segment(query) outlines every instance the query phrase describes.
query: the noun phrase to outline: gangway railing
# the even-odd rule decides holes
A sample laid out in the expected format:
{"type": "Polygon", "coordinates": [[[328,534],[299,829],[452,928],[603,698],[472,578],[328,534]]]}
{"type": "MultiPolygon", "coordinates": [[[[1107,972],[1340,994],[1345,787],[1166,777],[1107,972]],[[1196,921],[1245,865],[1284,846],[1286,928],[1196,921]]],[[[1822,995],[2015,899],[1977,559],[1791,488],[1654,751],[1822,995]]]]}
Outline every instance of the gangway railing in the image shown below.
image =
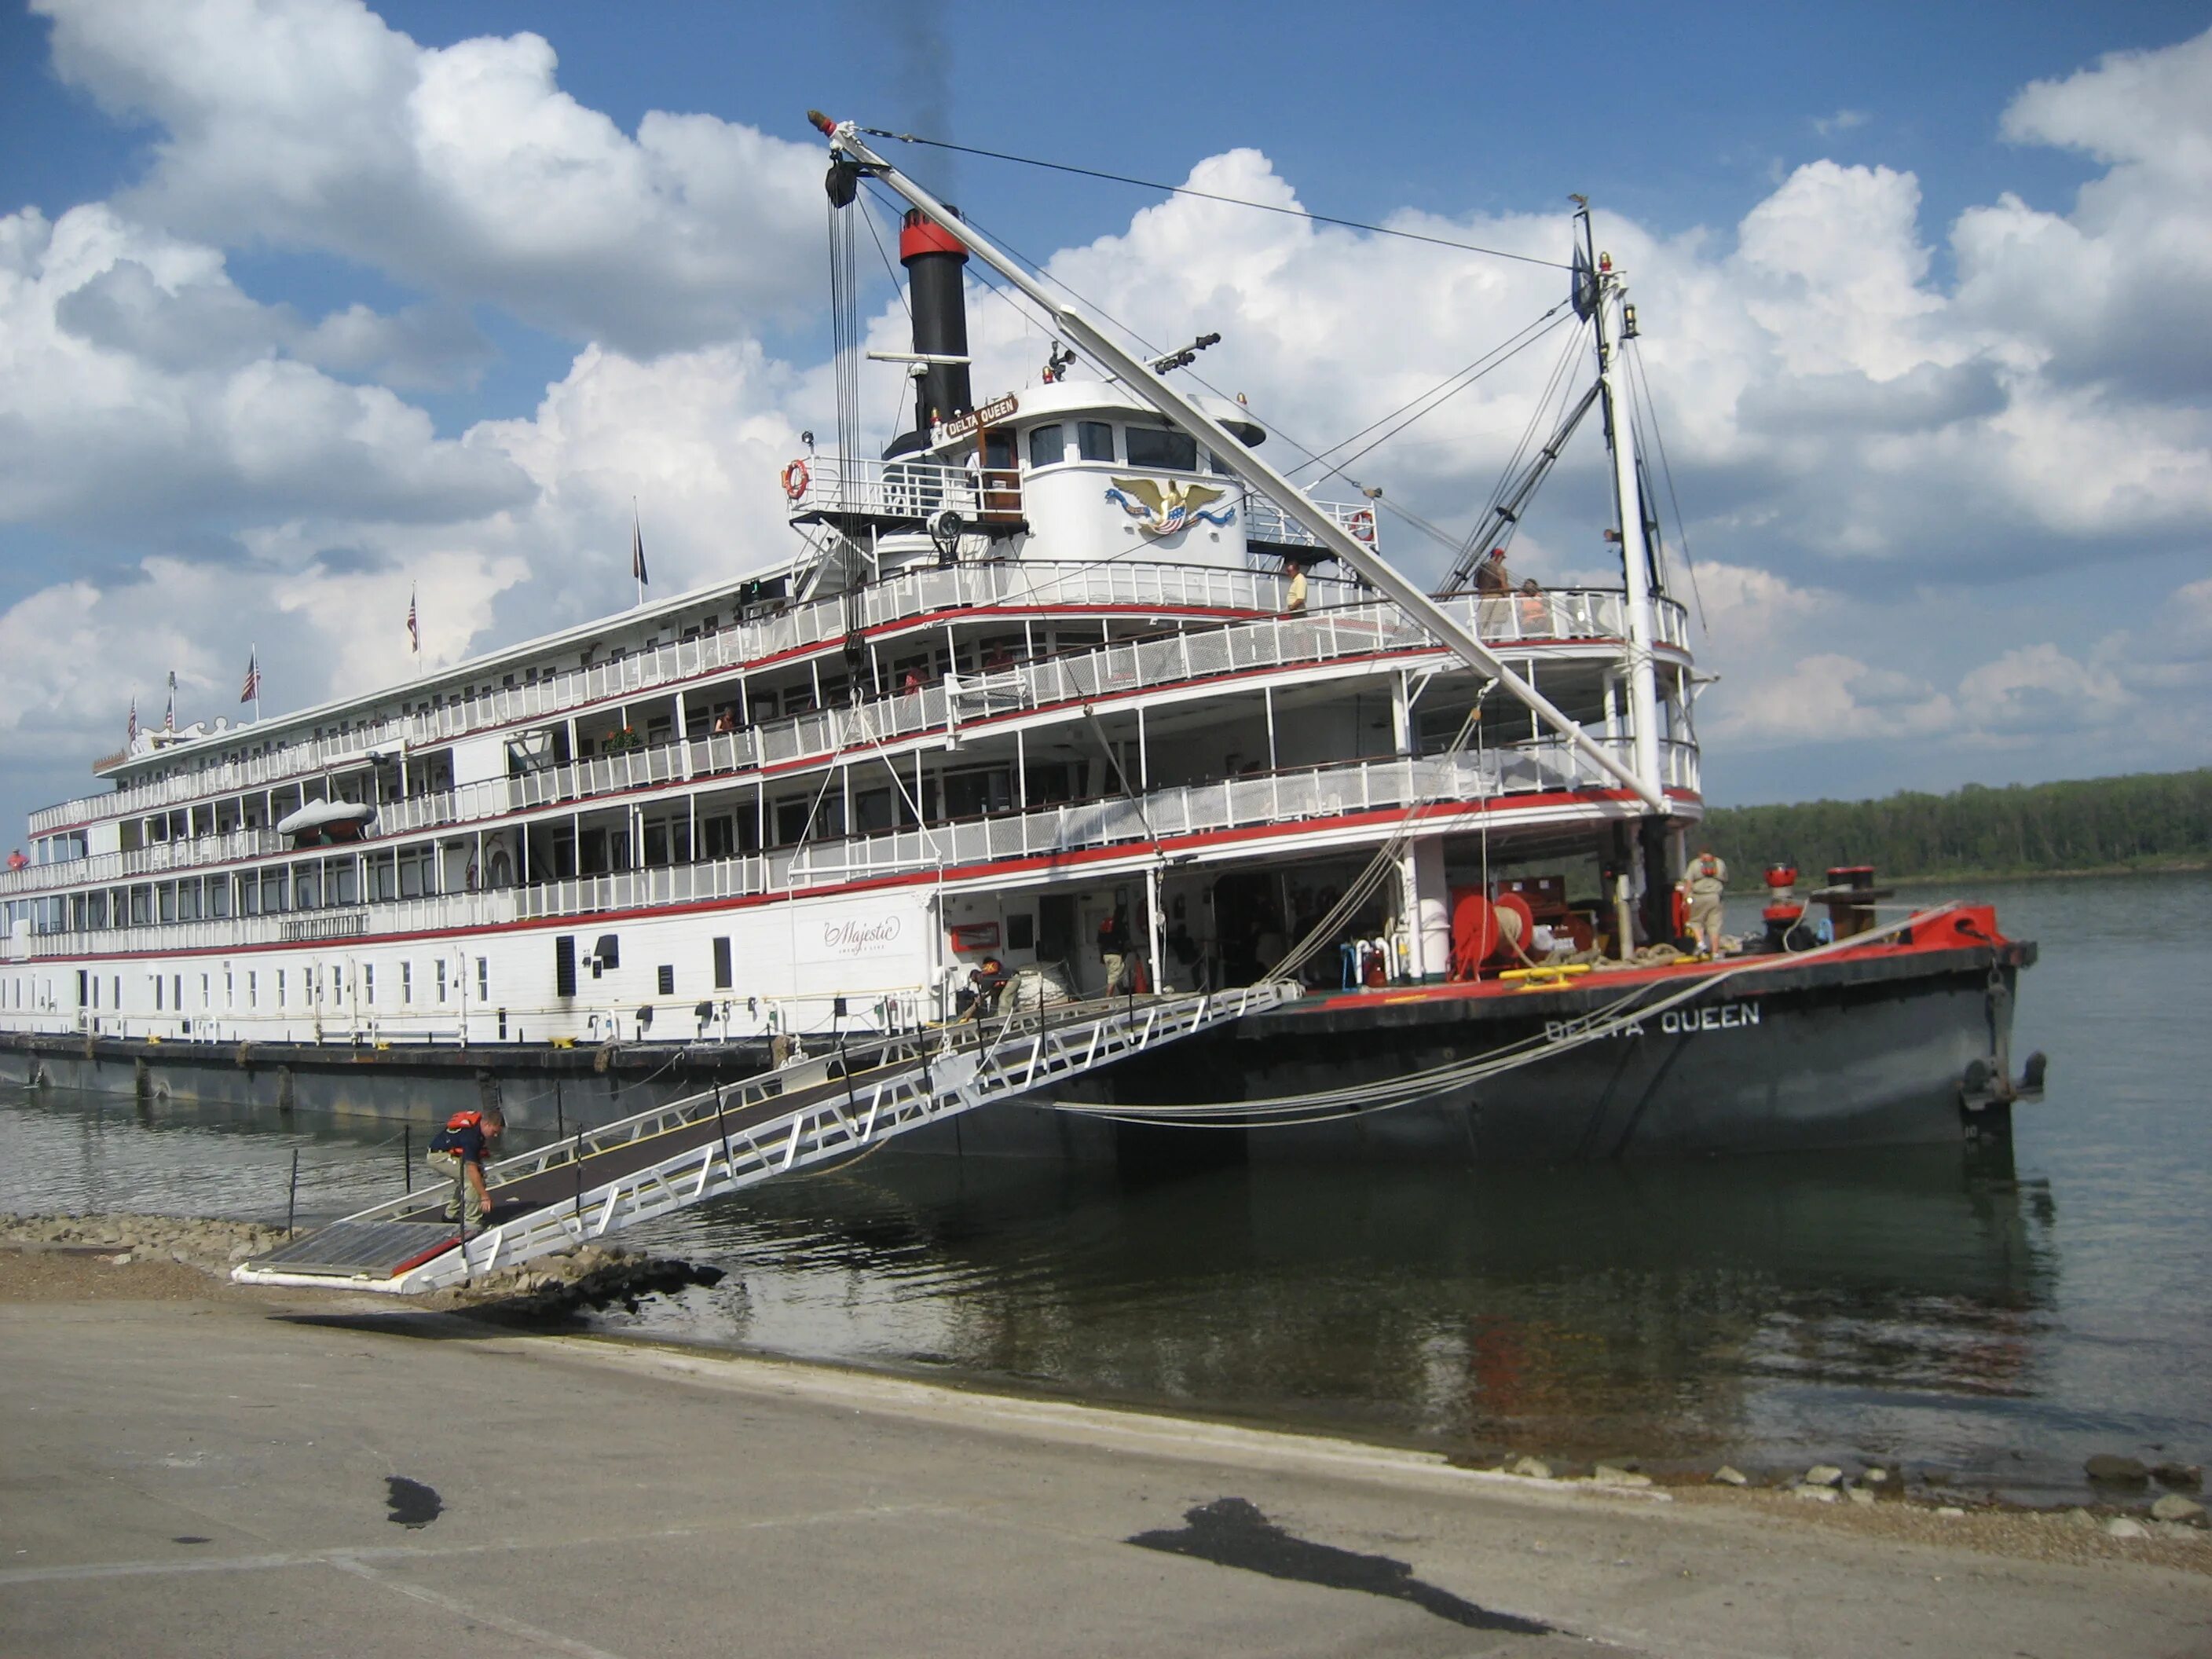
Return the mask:
{"type": "Polygon", "coordinates": [[[640,1114],[486,1168],[495,1219],[466,1238],[439,1214],[443,1191],[418,1191],[357,1212],[234,1268],[233,1279],[244,1285],[326,1286],[412,1294],[450,1287],[830,1160],[842,1158],[982,1106],[1013,1099],[1291,1000],[1299,988],[1285,981],[1226,991],[1078,1004],[872,1040],[640,1114]],[[511,1218],[495,1218],[506,1206],[522,1206],[511,1218]]]}

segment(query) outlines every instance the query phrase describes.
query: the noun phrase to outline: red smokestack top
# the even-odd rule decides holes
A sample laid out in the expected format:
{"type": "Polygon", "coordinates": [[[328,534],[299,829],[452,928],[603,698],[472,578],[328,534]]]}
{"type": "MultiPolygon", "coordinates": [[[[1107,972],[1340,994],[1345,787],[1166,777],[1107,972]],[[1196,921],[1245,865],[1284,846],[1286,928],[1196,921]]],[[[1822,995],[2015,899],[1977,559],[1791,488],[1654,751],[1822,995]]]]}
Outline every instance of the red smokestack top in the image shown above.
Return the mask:
{"type": "Polygon", "coordinates": [[[903,217],[900,238],[900,258],[902,264],[909,264],[917,258],[927,254],[948,254],[963,261],[968,258],[965,247],[955,234],[917,210],[909,210],[903,217]]]}

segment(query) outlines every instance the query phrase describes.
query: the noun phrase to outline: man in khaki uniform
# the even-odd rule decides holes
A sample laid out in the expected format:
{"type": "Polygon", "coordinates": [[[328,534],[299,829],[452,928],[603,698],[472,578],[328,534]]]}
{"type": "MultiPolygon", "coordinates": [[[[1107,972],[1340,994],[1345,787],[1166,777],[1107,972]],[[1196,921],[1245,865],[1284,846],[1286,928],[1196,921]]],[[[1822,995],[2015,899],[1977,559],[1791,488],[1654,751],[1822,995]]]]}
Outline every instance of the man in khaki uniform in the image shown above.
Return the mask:
{"type": "Polygon", "coordinates": [[[1722,927],[1727,869],[1725,863],[1706,847],[1691,862],[1686,873],[1690,902],[1688,917],[1689,927],[1708,956],[1717,955],[1722,927]]]}

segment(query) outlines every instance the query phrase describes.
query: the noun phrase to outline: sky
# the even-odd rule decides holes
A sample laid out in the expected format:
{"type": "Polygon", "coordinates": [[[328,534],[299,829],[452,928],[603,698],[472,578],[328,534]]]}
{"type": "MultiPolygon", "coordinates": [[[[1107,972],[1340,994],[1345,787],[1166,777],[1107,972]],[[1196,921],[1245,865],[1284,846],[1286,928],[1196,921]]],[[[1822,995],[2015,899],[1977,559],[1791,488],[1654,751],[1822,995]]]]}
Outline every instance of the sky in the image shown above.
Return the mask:
{"type": "MultiPolygon", "coordinates": [[[[840,0],[816,8],[314,0],[0,0],[0,846],[33,807],[97,787],[88,764],[120,743],[128,705],[158,720],[172,671],[182,721],[233,714],[250,652],[270,714],[408,678],[408,598],[418,592],[426,658],[441,664],[626,607],[633,510],[661,593],[723,579],[788,551],[777,471],[835,419],[821,143],[806,111],[1519,254],[1513,260],[915,145],[894,154],[983,227],[1147,343],[1223,334],[1194,372],[1251,401],[1281,465],[1341,441],[1535,323],[1563,297],[1570,191],[1583,193],[1638,306],[1651,434],[1665,444],[1673,590],[1692,607],[1708,798],[1720,805],[2093,775],[2212,763],[2212,5],[1959,5],[1583,7],[1283,3],[1003,10],[840,0]]],[[[1566,340],[1556,331],[1347,469],[1445,532],[1466,533],[1532,421],[1566,340]]],[[[1580,436],[1514,544],[1514,568],[1554,584],[1604,577],[1604,461],[1593,430],[1580,436]]],[[[1034,384],[1048,336],[1010,301],[971,289],[978,393],[1034,384]]],[[[907,343],[888,270],[863,234],[861,318],[875,345],[907,343]]],[[[1447,549],[1386,512],[1383,550],[1419,577],[1440,574],[1447,549]]],[[[861,431],[879,444],[899,423],[895,370],[862,375],[861,431]]]]}

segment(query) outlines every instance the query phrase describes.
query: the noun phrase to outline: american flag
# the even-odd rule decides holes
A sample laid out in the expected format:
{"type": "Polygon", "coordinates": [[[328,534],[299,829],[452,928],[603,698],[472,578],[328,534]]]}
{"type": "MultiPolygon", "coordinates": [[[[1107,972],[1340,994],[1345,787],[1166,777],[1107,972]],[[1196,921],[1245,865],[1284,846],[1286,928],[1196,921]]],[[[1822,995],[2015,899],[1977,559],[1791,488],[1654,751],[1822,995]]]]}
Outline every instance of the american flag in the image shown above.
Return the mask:
{"type": "Polygon", "coordinates": [[[167,677],[167,700],[164,722],[164,731],[173,732],[175,728],[175,719],[174,704],[177,684],[176,676],[173,671],[169,671],[167,677]]]}
{"type": "Polygon", "coordinates": [[[246,674],[239,700],[241,704],[258,700],[260,688],[260,676],[258,665],[258,650],[250,653],[248,668],[246,674]]]}
{"type": "Polygon", "coordinates": [[[634,579],[641,586],[647,584],[649,580],[641,538],[641,526],[634,516],[633,546],[632,550],[634,579]]]}
{"type": "Polygon", "coordinates": [[[134,744],[138,732],[138,725],[134,696],[131,701],[127,720],[126,732],[126,743],[134,744]]]}
{"type": "Polygon", "coordinates": [[[406,625],[410,644],[410,651],[418,656],[420,649],[419,626],[416,590],[410,587],[410,599],[406,618],[406,625]]]}

